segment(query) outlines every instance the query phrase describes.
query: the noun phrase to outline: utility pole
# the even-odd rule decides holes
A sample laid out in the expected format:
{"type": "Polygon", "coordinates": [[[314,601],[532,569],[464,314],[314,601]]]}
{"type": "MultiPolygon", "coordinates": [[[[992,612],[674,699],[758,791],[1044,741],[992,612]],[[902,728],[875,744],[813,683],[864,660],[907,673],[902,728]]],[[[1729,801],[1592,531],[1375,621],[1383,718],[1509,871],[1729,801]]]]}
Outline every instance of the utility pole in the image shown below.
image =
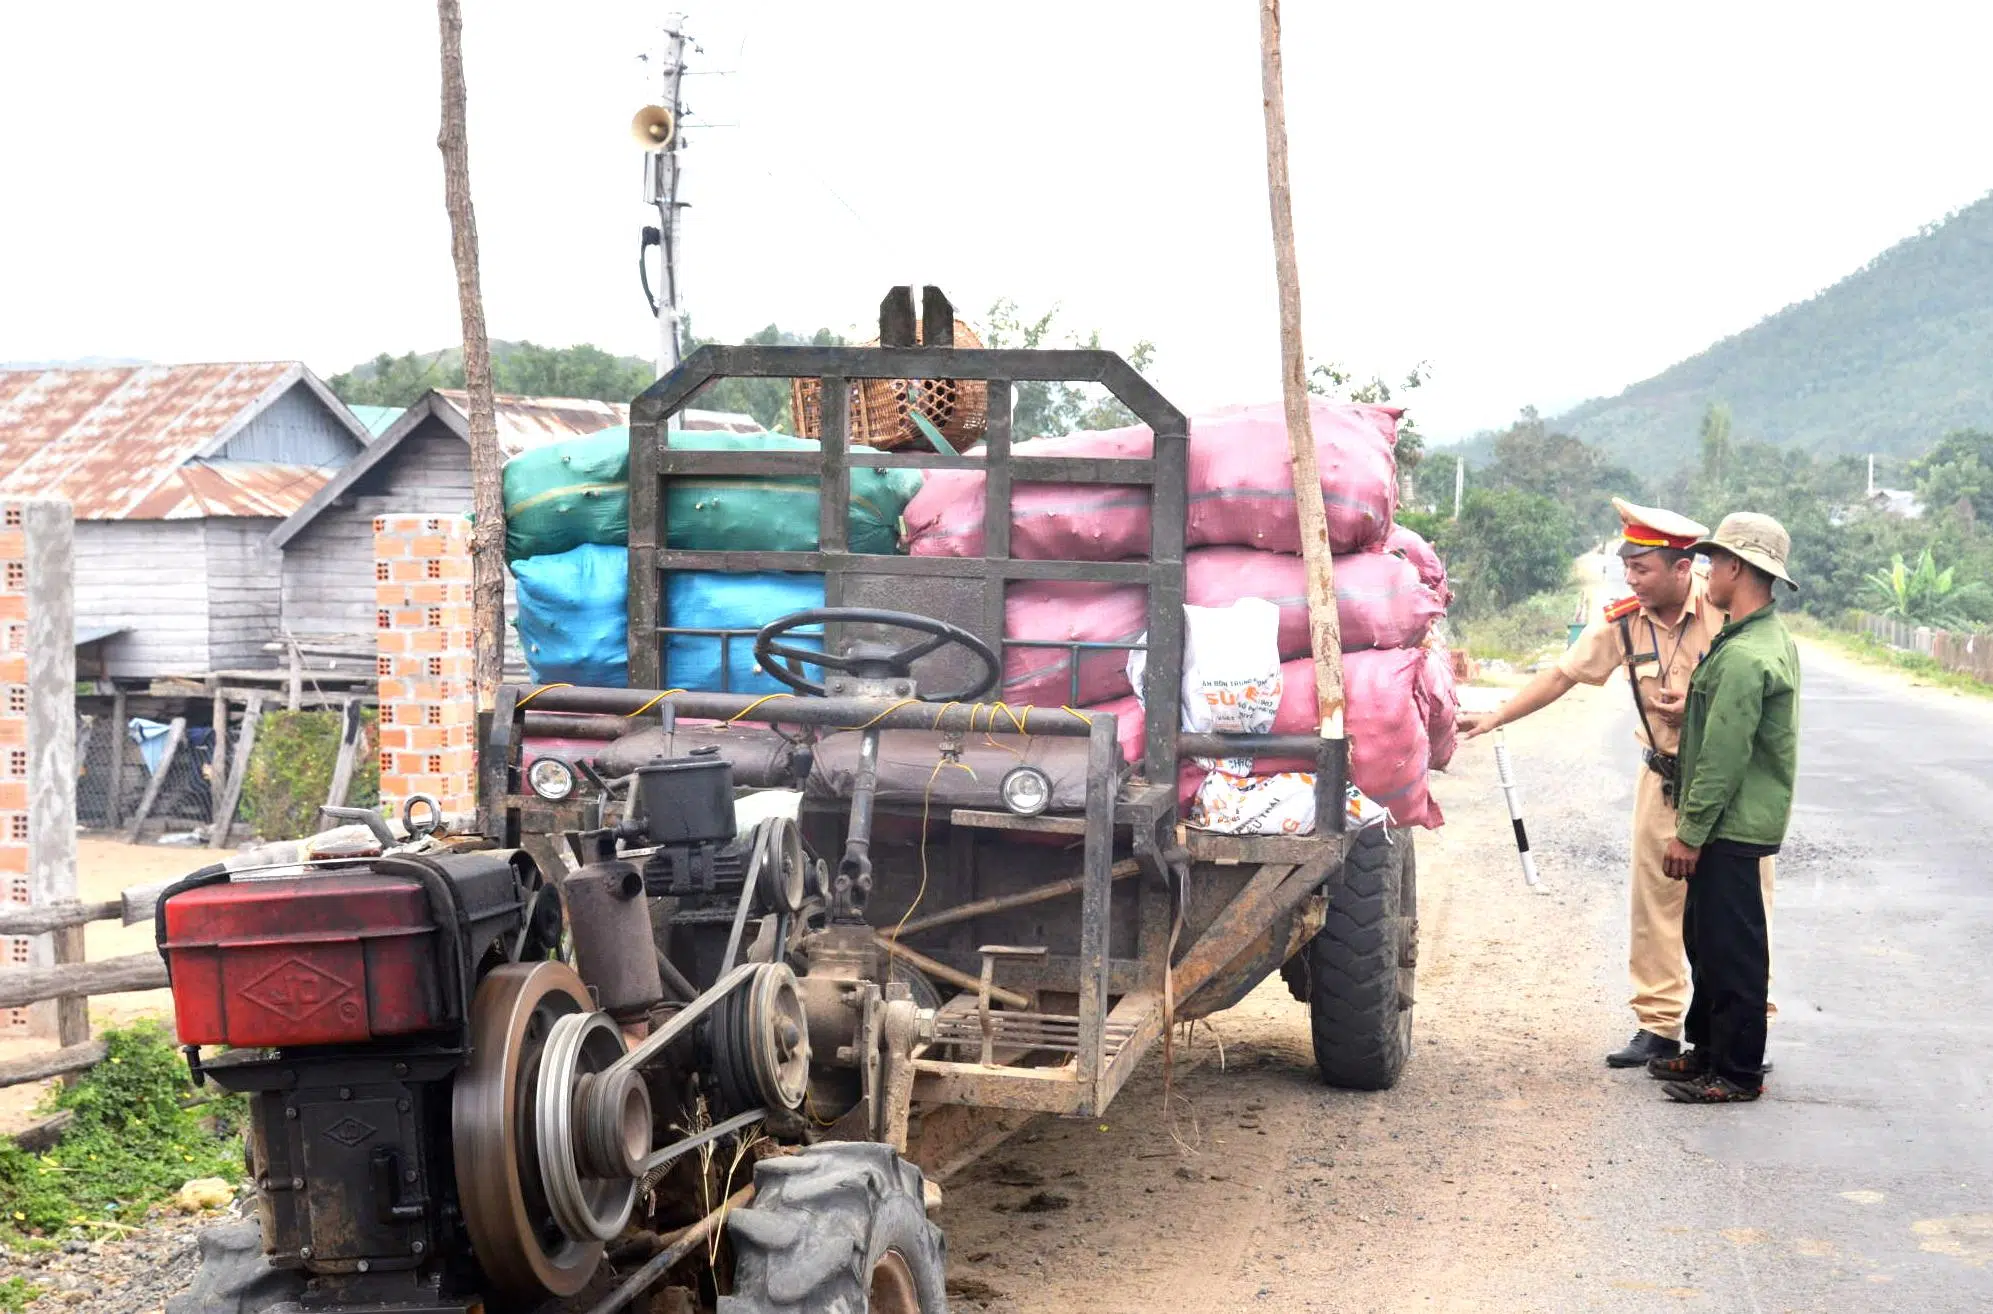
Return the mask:
{"type": "Polygon", "coordinates": [[[1458,520],[1461,513],[1464,491],[1465,461],[1456,457],[1452,520],[1458,520]]]}
{"type": "Polygon", "coordinates": [[[667,23],[661,72],[662,84],[659,105],[640,111],[634,128],[647,149],[644,179],[644,201],[658,208],[661,281],[655,300],[659,334],[657,368],[660,378],[677,367],[682,357],[681,322],[677,279],[679,247],[679,152],[683,139],[678,130],[682,115],[681,89],[686,41],[682,14],[673,14],[667,23]]]}
{"type": "Polygon", "coordinates": [[[1301,554],[1305,563],[1311,653],[1314,663],[1319,734],[1326,743],[1325,766],[1317,781],[1317,827],[1326,833],[1342,832],[1346,818],[1347,743],[1345,731],[1345,696],[1338,610],[1323,491],[1311,423],[1301,328],[1301,307],[1288,166],[1279,0],[1260,0],[1262,79],[1270,205],[1277,274],[1284,410],[1287,422],[1301,554]]]}

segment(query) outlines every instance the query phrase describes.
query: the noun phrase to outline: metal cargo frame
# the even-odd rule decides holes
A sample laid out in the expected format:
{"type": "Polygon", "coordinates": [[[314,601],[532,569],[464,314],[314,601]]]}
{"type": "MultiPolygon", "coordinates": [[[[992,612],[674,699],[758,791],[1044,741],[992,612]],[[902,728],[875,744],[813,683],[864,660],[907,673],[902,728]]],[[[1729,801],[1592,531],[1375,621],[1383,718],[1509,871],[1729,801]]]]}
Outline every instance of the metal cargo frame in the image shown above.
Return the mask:
{"type": "MultiPolygon", "coordinates": [[[[1005,588],[1014,580],[1132,583],[1149,589],[1145,705],[1175,709],[1181,696],[1188,419],[1117,355],[1099,350],[953,349],[953,307],[932,287],[924,291],[923,326],[928,346],[915,347],[911,288],[898,288],[882,303],[880,347],[705,346],[632,404],[628,689],[502,686],[489,726],[480,782],[488,835],[509,847],[562,828],[560,813],[523,788],[521,750],[528,732],[605,739],[677,716],[847,730],[1007,731],[1017,723],[993,703],[909,704],[905,700],[783,697],[672,689],[665,653],[670,635],[712,633],[669,625],[663,583],[667,570],[816,572],[825,578],[825,605],[920,610],[921,584],[967,589],[975,605],[960,623],[1000,654],[1020,643],[1005,637],[1005,588]],[[865,467],[979,471],[985,476],[984,556],[955,558],[861,555],[848,550],[849,471],[865,467]],[[814,475],[820,482],[819,546],[814,551],[698,551],[668,548],[667,489],[674,478],[814,475]],[[1012,494],[1017,482],[1134,486],[1146,489],[1151,505],[1150,559],[1113,562],[1025,560],[1011,556],[1012,494]],[[935,451],[851,450],[846,439],[850,386],[854,380],[939,378],[982,382],[989,390],[984,460],[935,451]],[[821,448],[816,453],[707,451],[673,447],[668,419],[719,378],[818,379],[823,400],[821,448]],[[1012,456],[1011,390],[1021,382],[1093,382],[1103,385],[1155,433],[1149,459],[1012,456]]],[[[917,1102],[1090,1115],[1106,1106],[1162,1031],[1172,988],[1178,1009],[1200,989],[1228,1002],[1285,957],[1274,931],[1336,874],[1344,852],[1342,793],[1347,767],[1343,741],[1304,736],[1185,734],[1174,715],[1149,716],[1135,778],[1122,779],[1116,717],[1035,707],[1027,732],[1088,741],[1085,814],[1016,818],[955,809],[949,824],[1082,836],[1078,960],[1066,960],[1078,1001],[1072,1063],[1054,1069],[917,1060],[917,1102]],[[1316,763],[1319,829],[1311,838],[1251,838],[1186,833],[1177,824],[1177,762],[1187,756],[1301,758],[1316,763]],[[1212,923],[1171,962],[1167,929],[1144,914],[1137,959],[1109,958],[1116,829],[1123,827],[1143,886],[1164,894],[1197,863],[1237,870],[1237,885],[1212,923]]],[[[1082,649],[1139,644],[1060,644],[1077,665],[1082,649]]]]}
{"type": "MultiPolygon", "coordinates": [[[[826,607],[892,604],[857,602],[859,593],[945,580],[980,585],[980,606],[968,628],[1000,655],[1015,644],[1004,636],[1005,588],[1011,581],[1046,580],[1135,584],[1149,589],[1150,624],[1145,699],[1148,706],[1175,707],[1180,699],[1188,425],[1186,417],[1115,353],[1098,350],[957,349],[946,345],[914,347],[911,289],[901,288],[881,306],[881,347],[704,346],[634,402],[631,421],[629,647],[630,685],[670,688],[662,650],[670,627],[662,584],[666,570],[812,572],[824,575],[826,607]],[[848,551],[849,474],[852,467],[979,471],[985,473],[984,554],[981,558],[887,556],[848,551]],[[670,550],[666,486],[674,477],[812,476],[820,479],[819,548],[812,552],[670,550]],[[1011,557],[1012,493],[1018,482],[1118,485],[1145,488],[1151,503],[1150,553],[1147,561],[1099,562],[1024,560],[1011,557]],[[718,452],[673,448],[667,421],[709,384],[725,378],[812,378],[821,382],[822,426],[819,453],[718,452]],[[864,379],[936,379],[982,382],[989,391],[983,461],[932,451],[851,449],[847,438],[850,385],[864,379]],[[1148,460],[1011,456],[1012,385],[1020,382],[1090,382],[1102,385],[1154,431],[1154,452],[1148,460]]],[[[1177,725],[1171,716],[1148,719],[1142,766],[1147,780],[1175,779],[1177,725]]],[[[952,341],[953,309],[930,287],[924,304],[924,337],[929,344],[952,341]]]]}

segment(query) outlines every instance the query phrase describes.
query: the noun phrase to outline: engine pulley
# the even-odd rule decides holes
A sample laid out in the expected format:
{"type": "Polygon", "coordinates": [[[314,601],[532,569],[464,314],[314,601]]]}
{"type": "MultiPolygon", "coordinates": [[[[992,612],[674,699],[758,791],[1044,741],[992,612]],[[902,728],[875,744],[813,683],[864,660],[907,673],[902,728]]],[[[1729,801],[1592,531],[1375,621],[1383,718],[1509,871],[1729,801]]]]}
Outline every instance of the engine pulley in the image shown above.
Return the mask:
{"type": "Polygon", "coordinates": [[[753,979],[716,1005],[709,1033],[720,1102],[730,1114],[757,1108],[792,1111],[800,1107],[808,1088],[811,1053],[806,1018],[795,976],[785,963],[761,963],[754,966],[753,979]]]}
{"type": "Polygon", "coordinates": [[[559,1022],[594,1013],[583,981],[564,963],[509,963],[490,970],[478,987],[471,1009],[472,1056],[455,1081],[452,1134],[458,1193],[474,1254],[494,1294],[525,1304],[579,1292],[594,1275],[605,1249],[600,1239],[574,1237],[556,1223],[539,1155],[531,1151],[539,1127],[540,1071],[559,1022]]]}

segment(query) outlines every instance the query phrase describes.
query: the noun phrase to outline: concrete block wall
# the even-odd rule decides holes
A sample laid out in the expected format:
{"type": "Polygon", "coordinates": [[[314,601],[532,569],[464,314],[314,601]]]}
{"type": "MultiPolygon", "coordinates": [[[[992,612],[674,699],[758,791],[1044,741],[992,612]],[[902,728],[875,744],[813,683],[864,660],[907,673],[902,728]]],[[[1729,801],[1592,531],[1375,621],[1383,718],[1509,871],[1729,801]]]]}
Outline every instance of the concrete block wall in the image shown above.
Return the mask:
{"type": "MultiPolygon", "coordinates": [[[[73,520],[68,504],[57,499],[0,500],[0,905],[39,905],[76,897],[74,586],[73,520]]],[[[55,960],[52,936],[0,938],[0,968],[50,965],[55,960]]],[[[54,1002],[0,1012],[0,1031],[54,1035],[59,1010],[54,1002]]]]}
{"type": "Polygon", "coordinates": [[[467,819],[475,812],[476,699],[473,675],[470,518],[460,515],[393,515],[378,516],[374,522],[377,660],[380,713],[380,792],[383,805],[398,811],[409,796],[423,793],[437,799],[446,814],[467,819]]]}

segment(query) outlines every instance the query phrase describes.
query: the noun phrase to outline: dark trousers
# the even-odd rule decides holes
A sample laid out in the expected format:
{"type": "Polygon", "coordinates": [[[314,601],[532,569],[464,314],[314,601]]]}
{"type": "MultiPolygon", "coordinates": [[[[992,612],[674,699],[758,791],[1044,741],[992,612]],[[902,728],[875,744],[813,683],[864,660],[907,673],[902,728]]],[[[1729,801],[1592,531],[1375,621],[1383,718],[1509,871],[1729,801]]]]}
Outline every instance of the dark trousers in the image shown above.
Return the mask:
{"type": "Polygon", "coordinates": [[[1688,880],[1683,930],[1693,989],[1683,1028],[1687,1041],[1708,1056],[1715,1072],[1743,1087],[1760,1086],[1767,1033],[1769,946],[1759,867],[1765,849],[1714,840],[1702,850],[1695,872],[1688,880]]]}

